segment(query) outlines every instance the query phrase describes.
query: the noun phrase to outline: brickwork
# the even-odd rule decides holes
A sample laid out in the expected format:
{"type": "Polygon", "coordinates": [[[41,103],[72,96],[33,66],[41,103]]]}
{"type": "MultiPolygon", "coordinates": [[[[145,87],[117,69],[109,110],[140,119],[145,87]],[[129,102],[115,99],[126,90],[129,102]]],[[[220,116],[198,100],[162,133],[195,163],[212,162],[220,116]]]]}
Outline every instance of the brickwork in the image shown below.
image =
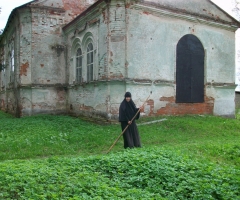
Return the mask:
{"type": "Polygon", "coordinates": [[[195,114],[213,114],[214,103],[214,99],[205,97],[205,102],[203,103],[176,103],[174,97],[168,98],[167,99],[163,97],[159,100],[162,101],[166,101],[166,99],[168,103],[167,103],[166,107],[162,108],[160,108],[157,112],[158,115],[164,115],[162,114],[169,115],[176,115],[195,114]]]}

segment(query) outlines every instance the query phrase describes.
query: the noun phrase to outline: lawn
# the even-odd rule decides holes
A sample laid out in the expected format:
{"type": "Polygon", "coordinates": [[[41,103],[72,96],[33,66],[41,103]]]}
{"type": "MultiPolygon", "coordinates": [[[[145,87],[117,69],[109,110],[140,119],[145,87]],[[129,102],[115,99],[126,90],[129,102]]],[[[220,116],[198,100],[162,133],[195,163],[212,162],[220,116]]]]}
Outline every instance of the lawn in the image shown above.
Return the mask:
{"type": "Polygon", "coordinates": [[[0,199],[137,199],[240,199],[240,120],[209,116],[175,116],[142,118],[138,123],[166,118],[168,120],[152,124],[139,126],[142,144],[142,149],[124,150],[122,138],[108,156],[106,152],[113,142],[121,132],[119,125],[99,125],[85,121],[81,119],[67,116],[59,116],[43,115],[18,119],[14,118],[6,113],[0,112],[0,199]]]}

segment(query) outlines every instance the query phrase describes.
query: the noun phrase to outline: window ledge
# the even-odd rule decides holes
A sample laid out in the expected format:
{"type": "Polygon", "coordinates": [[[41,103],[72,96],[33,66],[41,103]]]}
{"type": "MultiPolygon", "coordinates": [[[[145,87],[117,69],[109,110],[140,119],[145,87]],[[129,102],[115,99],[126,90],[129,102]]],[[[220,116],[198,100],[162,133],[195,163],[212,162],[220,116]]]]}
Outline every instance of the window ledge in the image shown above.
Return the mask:
{"type": "Polygon", "coordinates": [[[96,84],[101,81],[97,80],[94,80],[94,81],[85,82],[77,83],[73,83],[69,84],[70,87],[81,86],[92,84],[96,84]]]}

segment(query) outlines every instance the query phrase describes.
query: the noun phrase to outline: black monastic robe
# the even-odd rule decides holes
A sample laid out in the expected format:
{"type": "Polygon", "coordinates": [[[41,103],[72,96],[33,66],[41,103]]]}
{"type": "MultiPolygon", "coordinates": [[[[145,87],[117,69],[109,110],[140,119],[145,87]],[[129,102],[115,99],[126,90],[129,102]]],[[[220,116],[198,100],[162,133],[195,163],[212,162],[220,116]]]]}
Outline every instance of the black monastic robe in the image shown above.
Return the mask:
{"type": "MultiPolygon", "coordinates": [[[[133,101],[131,99],[128,103],[125,98],[121,104],[119,110],[119,122],[121,122],[121,126],[122,130],[124,130],[128,124],[128,121],[131,121],[139,109],[137,108],[136,107],[133,101]]],[[[141,147],[141,144],[139,135],[135,120],[133,120],[131,125],[129,125],[129,126],[123,135],[124,143],[124,148],[128,148],[141,147]]],[[[139,119],[140,115],[140,112],[139,112],[135,119],[139,119]]]]}

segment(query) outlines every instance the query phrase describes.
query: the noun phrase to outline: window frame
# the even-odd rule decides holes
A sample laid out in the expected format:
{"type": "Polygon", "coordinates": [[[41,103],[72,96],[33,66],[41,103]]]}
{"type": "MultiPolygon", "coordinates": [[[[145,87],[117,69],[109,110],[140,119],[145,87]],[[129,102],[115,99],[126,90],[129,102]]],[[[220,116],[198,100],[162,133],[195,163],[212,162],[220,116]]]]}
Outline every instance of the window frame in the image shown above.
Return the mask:
{"type": "Polygon", "coordinates": [[[2,63],[3,67],[3,70],[1,72],[1,91],[4,89],[5,85],[5,66],[4,55],[3,57],[2,63]]]}
{"type": "Polygon", "coordinates": [[[9,55],[9,59],[10,71],[9,69],[10,73],[10,81],[9,81],[11,84],[14,80],[15,63],[15,59],[14,58],[15,54],[14,47],[14,41],[12,41],[10,45],[9,55]]]}
{"type": "Polygon", "coordinates": [[[1,48],[1,62],[3,69],[2,67],[1,76],[1,86],[0,90],[2,91],[7,88],[5,86],[6,84],[6,65],[5,58],[6,58],[5,54],[6,56],[5,51],[5,46],[1,48]]]}
{"type": "Polygon", "coordinates": [[[86,50],[87,49],[86,57],[87,65],[86,64],[87,70],[87,82],[95,81],[94,80],[94,49],[93,42],[91,41],[89,42],[88,42],[87,46],[86,50]],[[89,47],[90,43],[92,48],[90,50],[89,47]]]}
{"type": "Polygon", "coordinates": [[[15,71],[15,67],[14,54],[14,49],[11,49],[10,56],[11,72],[14,72],[15,71]]]}
{"type": "Polygon", "coordinates": [[[75,77],[76,83],[82,83],[83,73],[83,69],[82,71],[83,65],[83,52],[81,48],[82,47],[78,47],[76,51],[75,62],[75,74],[76,72],[75,77]],[[80,49],[80,54],[78,54],[78,52],[80,49]]]}

